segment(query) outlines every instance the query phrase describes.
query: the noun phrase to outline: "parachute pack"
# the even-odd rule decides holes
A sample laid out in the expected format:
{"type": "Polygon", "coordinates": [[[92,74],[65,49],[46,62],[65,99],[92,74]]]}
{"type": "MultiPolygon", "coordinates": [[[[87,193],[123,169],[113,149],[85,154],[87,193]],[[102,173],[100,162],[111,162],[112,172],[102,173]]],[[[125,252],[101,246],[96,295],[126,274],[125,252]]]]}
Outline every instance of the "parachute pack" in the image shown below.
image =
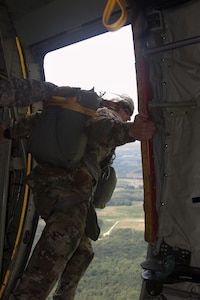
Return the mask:
{"type": "Polygon", "coordinates": [[[46,164],[57,167],[67,168],[73,170],[84,154],[87,142],[87,136],[84,131],[85,123],[89,118],[94,117],[98,115],[96,111],[100,103],[100,99],[96,93],[92,90],[87,91],[79,89],[74,89],[74,92],[68,98],[60,97],[53,97],[47,101],[39,119],[30,136],[28,144],[28,150],[33,156],[37,163],[46,164]]]}

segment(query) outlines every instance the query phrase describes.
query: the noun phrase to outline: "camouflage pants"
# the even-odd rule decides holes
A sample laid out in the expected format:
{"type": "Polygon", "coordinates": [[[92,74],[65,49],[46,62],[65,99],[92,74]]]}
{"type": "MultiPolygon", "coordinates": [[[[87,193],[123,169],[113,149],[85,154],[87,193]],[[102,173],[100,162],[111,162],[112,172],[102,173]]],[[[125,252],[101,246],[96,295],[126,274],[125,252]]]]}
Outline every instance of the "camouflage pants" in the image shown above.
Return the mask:
{"type": "Polygon", "coordinates": [[[79,281],[93,258],[94,255],[90,239],[85,235],[86,222],[89,204],[89,199],[83,200],[80,194],[68,191],[68,189],[61,188],[62,185],[56,185],[50,188],[46,184],[41,185],[39,184],[34,195],[35,204],[38,211],[46,221],[46,225],[38,242],[33,252],[27,267],[17,288],[13,295],[12,300],[45,300],[58,280],[57,288],[53,299],[58,300],[70,300],[74,299],[75,292],[79,281]]]}

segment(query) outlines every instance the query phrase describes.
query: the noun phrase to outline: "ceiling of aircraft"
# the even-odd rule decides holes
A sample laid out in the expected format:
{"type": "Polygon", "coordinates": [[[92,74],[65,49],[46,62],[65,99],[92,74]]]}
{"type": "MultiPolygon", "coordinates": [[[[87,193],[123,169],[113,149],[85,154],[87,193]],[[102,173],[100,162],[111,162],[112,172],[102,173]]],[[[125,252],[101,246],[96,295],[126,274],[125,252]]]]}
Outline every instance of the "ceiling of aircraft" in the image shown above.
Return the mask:
{"type": "MultiPolygon", "coordinates": [[[[14,23],[17,33],[24,48],[25,47],[31,47],[38,53],[43,55],[50,51],[102,33],[107,31],[102,22],[102,17],[107,1],[105,0],[88,0],[84,1],[76,0],[71,1],[67,0],[20,0],[16,1],[10,0],[2,0],[0,2],[3,6],[5,5],[10,17],[14,23]]],[[[112,15],[113,19],[118,17],[120,14],[120,10],[118,6],[116,6],[112,15]]]]}

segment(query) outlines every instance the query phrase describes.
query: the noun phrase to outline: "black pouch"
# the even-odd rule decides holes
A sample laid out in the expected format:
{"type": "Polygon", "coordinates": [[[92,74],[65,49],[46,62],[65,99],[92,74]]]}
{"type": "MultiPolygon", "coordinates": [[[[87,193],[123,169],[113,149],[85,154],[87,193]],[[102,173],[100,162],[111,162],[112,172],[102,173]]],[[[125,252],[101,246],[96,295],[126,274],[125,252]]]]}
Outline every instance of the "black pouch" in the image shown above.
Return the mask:
{"type": "Polygon", "coordinates": [[[98,221],[95,209],[92,202],[90,202],[89,206],[88,213],[86,221],[86,227],[85,232],[86,236],[90,238],[94,241],[96,241],[98,238],[100,234],[100,229],[98,223],[98,221]]]}
{"type": "Polygon", "coordinates": [[[113,193],[116,186],[116,183],[117,181],[115,169],[111,166],[107,166],[105,170],[105,167],[102,171],[102,173],[101,178],[100,178],[95,192],[94,195],[93,203],[95,208],[99,208],[103,209],[111,198],[113,193]]]}

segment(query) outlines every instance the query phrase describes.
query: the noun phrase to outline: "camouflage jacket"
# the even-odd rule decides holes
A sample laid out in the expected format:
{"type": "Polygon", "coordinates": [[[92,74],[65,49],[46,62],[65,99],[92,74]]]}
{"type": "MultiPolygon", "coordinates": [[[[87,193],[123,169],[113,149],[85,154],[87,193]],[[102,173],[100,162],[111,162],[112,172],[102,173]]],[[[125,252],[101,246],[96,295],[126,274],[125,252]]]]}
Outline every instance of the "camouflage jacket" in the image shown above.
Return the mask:
{"type": "Polygon", "coordinates": [[[86,165],[93,175],[97,181],[100,175],[103,163],[110,154],[114,151],[117,146],[120,146],[129,142],[133,142],[136,140],[129,136],[128,132],[130,127],[132,123],[123,122],[119,114],[113,110],[106,108],[102,108],[98,110],[99,115],[98,117],[89,119],[86,125],[86,130],[88,137],[88,144],[84,160],[86,165]]]}
{"type": "Polygon", "coordinates": [[[47,99],[54,95],[57,88],[57,86],[51,83],[30,79],[25,79],[27,80],[15,78],[10,79],[8,78],[0,78],[0,106],[27,106],[32,103],[42,101],[47,99]]]}

